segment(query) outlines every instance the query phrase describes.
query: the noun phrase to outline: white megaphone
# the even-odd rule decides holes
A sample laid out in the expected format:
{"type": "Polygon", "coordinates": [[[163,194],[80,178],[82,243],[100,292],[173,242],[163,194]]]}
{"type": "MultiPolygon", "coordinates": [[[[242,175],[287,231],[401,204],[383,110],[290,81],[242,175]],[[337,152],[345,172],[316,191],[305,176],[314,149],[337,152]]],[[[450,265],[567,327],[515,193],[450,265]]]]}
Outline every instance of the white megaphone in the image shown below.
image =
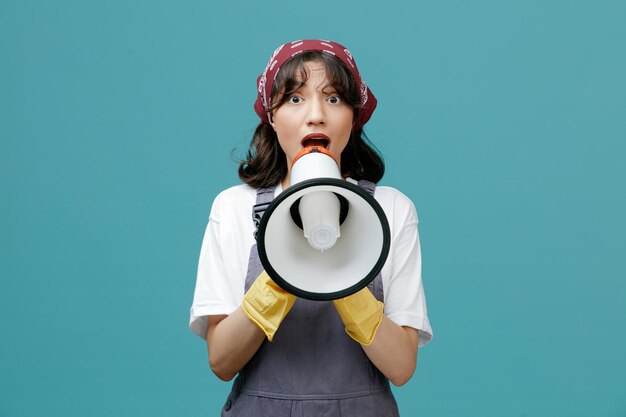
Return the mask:
{"type": "Polygon", "coordinates": [[[299,297],[314,300],[330,300],[345,297],[367,286],[381,270],[390,249],[390,232],[386,216],[377,201],[368,193],[356,185],[342,179],[337,162],[327,150],[319,145],[303,149],[293,160],[291,171],[291,185],[272,201],[261,218],[257,234],[257,244],[260,259],[266,271],[279,286],[299,297]]]}

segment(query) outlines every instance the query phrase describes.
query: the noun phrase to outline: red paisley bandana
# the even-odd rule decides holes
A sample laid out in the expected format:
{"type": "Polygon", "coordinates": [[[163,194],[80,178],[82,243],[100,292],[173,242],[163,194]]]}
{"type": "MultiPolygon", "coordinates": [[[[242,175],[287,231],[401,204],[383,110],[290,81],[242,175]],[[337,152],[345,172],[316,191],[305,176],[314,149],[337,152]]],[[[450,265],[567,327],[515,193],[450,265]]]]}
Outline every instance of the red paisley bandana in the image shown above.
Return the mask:
{"type": "Polygon", "coordinates": [[[300,52],[313,50],[328,53],[340,59],[350,71],[355,81],[360,87],[362,108],[360,109],[358,118],[355,122],[355,129],[361,128],[369,119],[375,108],[377,103],[376,99],[361,77],[355,62],[349,50],[336,42],[320,40],[300,40],[282,45],[275,50],[262,74],[257,78],[258,95],[254,107],[255,111],[259,116],[263,122],[269,124],[270,120],[268,111],[272,88],[277,74],[284,63],[289,59],[300,52]]]}

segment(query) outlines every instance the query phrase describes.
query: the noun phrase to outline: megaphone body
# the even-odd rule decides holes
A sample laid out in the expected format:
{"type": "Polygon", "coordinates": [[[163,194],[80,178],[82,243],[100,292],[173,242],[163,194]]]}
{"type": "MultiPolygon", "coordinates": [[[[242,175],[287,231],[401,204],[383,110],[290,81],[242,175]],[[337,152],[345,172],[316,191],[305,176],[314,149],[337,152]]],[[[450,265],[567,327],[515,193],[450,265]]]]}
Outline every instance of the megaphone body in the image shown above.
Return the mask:
{"type": "MultiPolygon", "coordinates": [[[[312,247],[321,251],[332,248],[340,234],[340,202],[338,197],[330,191],[320,190],[303,195],[297,205],[298,211],[292,210],[292,217],[299,226],[297,216],[300,216],[304,236],[312,247]]],[[[293,160],[291,174],[291,186],[309,180],[321,178],[328,178],[341,179],[337,163],[332,156],[322,147],[310,147],[302,150],[293,160]]]]}
{"type": "Polygon", "coordinates": [[[374,198],[366,191],[348,181],[342,179],[337,162],[323,147],[304,148],[293,160],[291,172],[291,185],[273,200],[261,218],[257,234],[257,243],[260,259],[266,271],[279,286],[299,297],[315,300],[330,300],[347,296],[366,286],[380,272],[388,255],[390,244],[389,226],[383,210],[374,198]]]}

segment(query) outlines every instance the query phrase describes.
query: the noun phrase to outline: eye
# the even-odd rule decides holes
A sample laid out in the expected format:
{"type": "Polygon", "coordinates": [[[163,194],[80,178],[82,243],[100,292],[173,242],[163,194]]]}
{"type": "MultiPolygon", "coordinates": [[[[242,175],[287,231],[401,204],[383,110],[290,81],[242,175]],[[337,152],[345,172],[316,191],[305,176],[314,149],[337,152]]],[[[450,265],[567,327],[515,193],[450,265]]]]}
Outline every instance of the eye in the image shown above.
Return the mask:
{"type": "Polygon", "coordinates": [[[301,97],[296,96],[292,96],[288,98],[288,102],[294,104],[298,104],[302,101],[301,97]]]}
{"type": "Polygon", "coordinates": [[[337,104],[341,103],[341,99],[339,96],[335,95],[332,95],[327,98],[327,101],[332,104],[337,104]]]}

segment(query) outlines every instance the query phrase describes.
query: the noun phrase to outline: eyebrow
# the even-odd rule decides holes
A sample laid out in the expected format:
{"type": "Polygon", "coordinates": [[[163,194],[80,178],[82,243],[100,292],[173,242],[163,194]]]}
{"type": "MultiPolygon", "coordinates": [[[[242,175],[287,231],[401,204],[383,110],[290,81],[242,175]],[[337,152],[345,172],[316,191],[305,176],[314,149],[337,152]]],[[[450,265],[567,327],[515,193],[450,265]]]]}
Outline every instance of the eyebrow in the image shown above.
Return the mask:
{"type": "Polygon", "coordinates": [[[338,89],[331,83],[327,84],[321,89],[322,93],[327,94],[340,94],[338,89]]]}
{"type": "MultiPolygon", "coordinates": [[[[337,93],[338,89],[333,85],[334,84],[330,82],[326,84],[319,90],[326,94],[337,93]],[[327,91],[330,90],[332,91],[327,91]]],[[[303,83],[299,80],[298,84],[295,89],[292,90],[289,94],[293,93],[298,91],[307,85],[309,80],[307,80],[307,81],[303,83]]],[[[284,92],[283,94],[287,94],[289,93],[284,92]]]]}

